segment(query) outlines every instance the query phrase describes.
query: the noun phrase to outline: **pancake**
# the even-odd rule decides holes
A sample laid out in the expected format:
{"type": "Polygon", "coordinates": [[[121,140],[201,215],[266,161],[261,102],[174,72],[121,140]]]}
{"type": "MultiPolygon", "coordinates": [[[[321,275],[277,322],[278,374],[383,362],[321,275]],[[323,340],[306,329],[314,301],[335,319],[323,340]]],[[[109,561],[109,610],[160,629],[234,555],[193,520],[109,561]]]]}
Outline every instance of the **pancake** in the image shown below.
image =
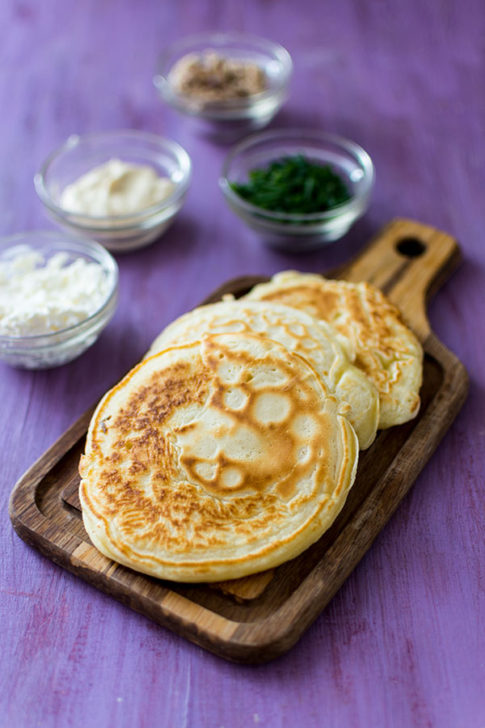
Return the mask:
{"type": "Polygon", "coordinates": [[[80,466],[80,496],[84,525],[94,545],[106,556],[133,569],[163,579],[185,582],[203,582],[233,579],[271,568],[300,554],[323,534],[341,510],[356,475],[358,444],[355,432],[345,416],[340,415],[338,399],[329,394],[318,375],[306,360],[274,341],[246,334],[218,334],[184,346],[170,348],[144,360],[102,399],[91,421],[80,466]]]}
{"type": "Polygon", "coordinates": [[[208,333],[230,333],[243,332],[264,335],[283,345],[287,350],[295,352],[306,359],[323,379],[324,383],[340,400],[349,404],[347,416],[358,436],[360,450],[369,447],[375,439],[379,416],[379,399],[377,391],[362,372],[351,364],[330,327],[324,324],[320,325],[309,315],[286,306],[271,303],[242,301],[226,301],[200,307],[182,316],[167,327],[151,346],[149,353],[154,353],[174,344],[189,343],[208,333]]]}
{"type": "Polygon", "coordinates": [[[414,334],[404,323],[398,310],[379,289],[369,284],[326,279],[320,276],[287,271],[275,275],[270,282],[258,285],[247,295],[247,299],[277,302],[302,310],[329,324],[349,340],[355,352],[355,365],[363,371],[379,392],[380,406],[379,428],[386,428],[406,422],[417,415],[420,405],[419,391],[422,381],[423,354],[421,345],[414,334]]]}

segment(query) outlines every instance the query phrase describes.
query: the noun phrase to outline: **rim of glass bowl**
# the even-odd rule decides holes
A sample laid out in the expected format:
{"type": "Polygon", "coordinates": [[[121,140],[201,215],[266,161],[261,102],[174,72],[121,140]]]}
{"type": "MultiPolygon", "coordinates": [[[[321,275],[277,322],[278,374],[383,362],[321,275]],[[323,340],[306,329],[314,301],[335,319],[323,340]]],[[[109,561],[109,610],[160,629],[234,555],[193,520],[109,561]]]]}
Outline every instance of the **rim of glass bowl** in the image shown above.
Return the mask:
{"type": "MultiPolygon", "coordinates": [[[[269,222],[311,222],[320,223],[350,211],[361,203],[369,194],[373,185],[375,174],[373,162],[369,154],[358,144],[341,136],[303,129],[280,129],[260,133],[252,135],[235,145],[225,158],[219,180],[219,185],[224,195],[238,207],[247,212],[269,222]],[[317,143],[327,142],[341,148],[350,154],[359,164],[363,171],[364,188],[358,194],[354,194],[350,200],[327,211],[303,214],[272,211],[254,205],[246,201],[231,188],[228,174],[232,163],[236,157],[264,141],[284,140],[286,137],[290,144],[299,142],[308,143],[313,141],[317,143]]],[[[274,159],[279,158],[276,154],[274,159]]]]}
{"type": "Polygon", "coordinates": [[[55,252],[79,253],[84,259],[88,256],[101,266],[107,273],[111,284],[109,293],[100,306],[91,314],[81,321],[68,327],[44,334],[22,335],[0,335],[0,343],[29,343],[35,348],[47,348],[51,342],[56,346],[77,333],[89,328],[115,301],[118,293],[119,271],[116,261],[104,247],[95,241],[79,238],[68,233],[62,233],[38,230],[0,238],[0,259],[7,248],[17,245],[31,245],[36,251],[35,242],[40,239],[45,240],[46,246],[51,245],[55,252]]]}
{"type": "Polygon", "coordinates": [[[184,51],[188,54],[193,46],[204,43],[210,45],[231,45],[235,48],[245,43],[252,44],[263,52],[279,62],[281,69],[272,87],[257,94],[239,99],[232,99],[208,104],[197,112],[203,115],[205,111],[229,110],[246,109],[256,103],[272,97],[286,87],[292,74],[293,64],[290,54],[282,45],[256,35],[234,32],[211,32],[187,36],[175,42],[166,48],[160,56],[157,65],[157,72],[153,79],[154,84],[166,100],[173,103],[178,108],[185,111],[189,107],[186,96],[175,91],[169,80],[169,74],[174,65],[174,61],[168,65],[170,58],[184,51]]]}
{"type": "Polygon", "coordinates": [[[34,177],[34,186],[39,197],[45,206],[58,217],[70,222],[73,217],[72,224],[80,228],[98,228],[102,230],[108,230],[112,228],[118,231],[130,230],[149,218],[176,203],[186,192],[190,183],[192,167],[190,157],[183,147],[176,142],[152,133],[133,130],[119,130],[111,132],[104,132],[81,135],[73,134],[61,145],[52,151],[45,160],[34,177]],[[45,178],[52,163],[66,152],[70,151],[84,142],[95,141],[114,141],[128,137],[132,141],[144,141],[156,143],[159,147],[172,153],[175,157],[182,175],[182,179],[175,183],[175,188],[171,194],[160,202],[150,206],[139,212],[122,215],[96,216],[69,210],[57,204],[50,195],[45,182],[45,178]],[[125,221],[126,225],[119,224],[125,221]],[[113,221],[112,227],[108,224],[113,221]]]}

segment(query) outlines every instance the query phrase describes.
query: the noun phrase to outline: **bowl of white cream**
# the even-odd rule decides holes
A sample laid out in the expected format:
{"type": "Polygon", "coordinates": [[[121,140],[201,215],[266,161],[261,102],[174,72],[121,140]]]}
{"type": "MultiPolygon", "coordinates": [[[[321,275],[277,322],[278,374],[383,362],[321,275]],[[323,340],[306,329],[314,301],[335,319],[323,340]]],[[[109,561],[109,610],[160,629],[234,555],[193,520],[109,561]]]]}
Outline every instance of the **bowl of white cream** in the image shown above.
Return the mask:
{"type": "Polygon", "coordinates": [[[50,154],[33,179],[36,191],[51,218],[65,229],[97,241],[109,250],[117,252],[130,251],[148,245],[160,237],[172,223],[182,206],[190,183],[191,161],[186,151],[177,143],[154,134],[133,130],[70,136],[63,145],[50,154]]]}
{"type": "Polygon", "coordinates": [[[101,244],[60,232],[34,231],[0,238],[0,359],[15,367],[33,369],[54,367],[71,361],[93,344],[111,319],[116,309],[118,290],[118,268],[115,260],[101,244]]]}

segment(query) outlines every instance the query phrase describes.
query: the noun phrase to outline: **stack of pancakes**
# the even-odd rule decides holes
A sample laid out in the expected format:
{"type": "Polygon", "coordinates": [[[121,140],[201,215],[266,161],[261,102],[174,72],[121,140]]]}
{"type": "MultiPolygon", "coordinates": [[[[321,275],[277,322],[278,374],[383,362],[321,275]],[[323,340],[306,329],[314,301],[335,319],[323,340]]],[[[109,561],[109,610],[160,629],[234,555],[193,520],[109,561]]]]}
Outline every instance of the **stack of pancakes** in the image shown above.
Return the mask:
{"type": "Polygon", "coordinates": [[[285,272],[254,288],[246,297],[197,308],[173,322],[156,339],[144,360],[102,399],[92,419],[80,465],[80,496],[85,527],[94,545],[109,558],[151,576],[183,582],[206,582],[233,579],[274,567],[300,554],[323,534],[339,514],[355,478],[359,450],[371,446],[378,429],[402,423],[417,415],[422,374],[422,348],[412,332],[405,326],[396,308],[374,286],[325,279],[315,275],[285,272]]]}

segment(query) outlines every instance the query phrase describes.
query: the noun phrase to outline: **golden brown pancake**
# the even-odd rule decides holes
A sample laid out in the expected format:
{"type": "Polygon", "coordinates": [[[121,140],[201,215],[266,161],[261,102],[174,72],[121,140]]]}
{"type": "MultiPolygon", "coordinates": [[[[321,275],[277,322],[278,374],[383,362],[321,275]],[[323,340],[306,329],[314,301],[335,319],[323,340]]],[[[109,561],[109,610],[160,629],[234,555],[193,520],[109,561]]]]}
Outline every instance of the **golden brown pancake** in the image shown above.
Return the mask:
{"type": "Polygon", "coordinates": [[[355,354],[354,364],[363,371],[379,392],[380,404],[379,428],[385,428],[406,422],[417,415],[420,404],[419,391],[422,381],[423,352],[420,343],[412,332],[403,322],[398,310],[379,289],[369,284],[326,279],[320,276],[287,271],[275,275],[270,282],[261,284],[252,289],[245,299],[276,302],[302,310],[327,323],[348,339],[355,354]]]}
{"type": "Polygon", "coordinates": [[[375,439],[379,418],[379,396],[374,386],[361,371],[352,365],[330,326],[318,322],[306,313],[279,304],[255,301],[225,301],[200,307],[174,320],[151,345],[149,355],[170,346],[195,341],[208,333],[232,333],[243,332],[264,335],[280,343],[287,349],[304,357],[323,379],[324,383],[340,400],[349,404],[350,408],[347,417],[358,435],[360,450],[369,447],[375,439]]]}
{"type": "Polygon", "coordinates": [[[94,545],[109,558],[134,569],[164,579],[192,582],[232,579],[271,568],[299,554],[322,535],[341,510],[355,476],[358,454],[357,436],[346,418],[339,413],[339,403],[326,389],[318,375],[306,360],[270,339],[241,333],[212,335],[188,345],[170,348],[143,361],[103,398],[92,418],[80,467],[80,496],[85,527],[94,545]]]}

